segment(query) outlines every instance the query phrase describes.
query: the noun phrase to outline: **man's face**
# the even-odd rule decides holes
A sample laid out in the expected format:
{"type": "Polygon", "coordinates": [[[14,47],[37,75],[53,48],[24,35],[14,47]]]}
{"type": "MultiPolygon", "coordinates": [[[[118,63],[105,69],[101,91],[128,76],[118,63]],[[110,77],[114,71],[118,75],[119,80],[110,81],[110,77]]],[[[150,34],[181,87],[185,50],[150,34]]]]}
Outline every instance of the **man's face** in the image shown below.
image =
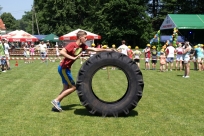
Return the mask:
{"type": "Polygon", "coordinates": [[[85,36],[81,36],[80,39],[81,43],[85,43],[87,41],[87,37],[86,36],[88,35],[83,35],[85,36]]]}

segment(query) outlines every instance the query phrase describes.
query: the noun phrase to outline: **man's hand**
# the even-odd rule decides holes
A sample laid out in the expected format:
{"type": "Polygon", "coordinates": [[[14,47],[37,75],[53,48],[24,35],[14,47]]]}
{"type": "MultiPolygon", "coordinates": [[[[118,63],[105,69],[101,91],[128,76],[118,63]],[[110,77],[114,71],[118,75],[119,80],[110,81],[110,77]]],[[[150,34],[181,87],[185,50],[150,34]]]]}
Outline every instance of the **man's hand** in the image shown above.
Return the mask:
{"type": "Polygon", "coordinates": [[[82,54],[82,51],[80,54],[75,57],[74,56],[74,60],[78,59],[82,54]]]}

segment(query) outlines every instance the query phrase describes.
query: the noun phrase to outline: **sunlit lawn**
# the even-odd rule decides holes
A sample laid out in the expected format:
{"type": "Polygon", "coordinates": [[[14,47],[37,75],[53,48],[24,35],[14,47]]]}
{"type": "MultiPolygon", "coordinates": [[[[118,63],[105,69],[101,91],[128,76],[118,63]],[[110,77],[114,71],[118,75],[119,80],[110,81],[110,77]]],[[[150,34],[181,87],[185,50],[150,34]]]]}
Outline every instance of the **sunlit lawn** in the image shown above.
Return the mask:
{"type": "MultiPolygon", "coordinates": [[[[203,78],[204,72],[200,72],[191,70],[190,79],[182,79],[183,71],[160,72],[151,70],[144,70],[144,60],[141,60],[141,64],[144,82],[145,84],[143,95],[143,97],[136,108],[132,111],[128,117],[118,117],[120,118],[109,117],[105,118],[91,115],[80,103],[76,92],[65,98],[61,103],[64,110],[62,113],[51,112],[52,104],[49,102],[59,94],[62,88],[60,77],[57,72],[57,67],[60,62],[54,62],[42,63],[38,60],[30,64],[26,64],[20,59],[18,67],[15,67],[15,61],[11,61],[12,70],[0,74],[0,98],[1,102],[0,107],[0,135],[3,136],[7,135],[11,136],[15,135],[20,136],[32,136],[45,135],[52,136],[71,135],[81,135],[90,136],[102,135],[107,136],[128,135],[135,135],[139,136],[143,135],[154,136],[160,135],[175,136],[200,136],[204,135],[204,99],[203,78]]],[[[100,70],[94,78],[92,83],[96,93],[100,98],[109,100],[117,99],[122,95],[124,90],[127,86],[125,76],[120,70],[113,70],[109,69],[109,71],[105,70],[100,70]]],[[[81,64],[78,60],[73,66],[72,71],[74,79],[76,79],[81,64]]]]}

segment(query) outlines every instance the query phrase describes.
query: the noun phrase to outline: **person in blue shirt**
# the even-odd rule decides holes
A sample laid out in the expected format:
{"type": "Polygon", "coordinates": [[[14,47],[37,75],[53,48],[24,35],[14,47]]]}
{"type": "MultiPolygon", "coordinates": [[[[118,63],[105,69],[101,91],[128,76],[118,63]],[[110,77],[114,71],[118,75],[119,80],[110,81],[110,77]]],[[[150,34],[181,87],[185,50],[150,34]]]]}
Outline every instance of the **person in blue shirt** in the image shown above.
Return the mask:
{"type": "Polygon", "coordinates": [[[203,49],[201,48],[201,44],[198,44],[198,48],[195,49],[196,54],[197,58],[198,68],[200,72],[202,70],[203,56],[203,49]]]}

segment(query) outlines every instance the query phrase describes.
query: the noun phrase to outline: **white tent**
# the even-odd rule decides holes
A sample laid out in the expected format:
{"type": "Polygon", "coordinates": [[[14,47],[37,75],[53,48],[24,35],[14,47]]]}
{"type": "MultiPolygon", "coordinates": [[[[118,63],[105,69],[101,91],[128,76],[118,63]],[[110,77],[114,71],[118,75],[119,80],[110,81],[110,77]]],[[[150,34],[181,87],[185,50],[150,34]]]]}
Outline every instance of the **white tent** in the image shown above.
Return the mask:
{"type": "Polygon", "coordinates": [[[86,45],[91,46],[91,45],[94,41],[94,39],[101,39],[101,36],[90,32],[82,29],[77,29],[69,33],[62,36],[61,35],[59,39],[63,41],[63,46],[67,45],[68,43],[73,42],[77,40],[77,36],[76,35],[78,31],[85,31],[87,34],[86,38],[87,37],[86,45]]]}
{"type": "Polygon", "coordinates": [[[85,30],[80,29],[76,29],[78,30],[75,30],[69,33],[62,36],[61,35],[59,39],[62,40],[76,40],[77,38],[76,34],[77,34],[78,31],[85,31],[87,34],[87,38],[88,40],[101,39],[101,36],[90,32],[85,30]]]}

